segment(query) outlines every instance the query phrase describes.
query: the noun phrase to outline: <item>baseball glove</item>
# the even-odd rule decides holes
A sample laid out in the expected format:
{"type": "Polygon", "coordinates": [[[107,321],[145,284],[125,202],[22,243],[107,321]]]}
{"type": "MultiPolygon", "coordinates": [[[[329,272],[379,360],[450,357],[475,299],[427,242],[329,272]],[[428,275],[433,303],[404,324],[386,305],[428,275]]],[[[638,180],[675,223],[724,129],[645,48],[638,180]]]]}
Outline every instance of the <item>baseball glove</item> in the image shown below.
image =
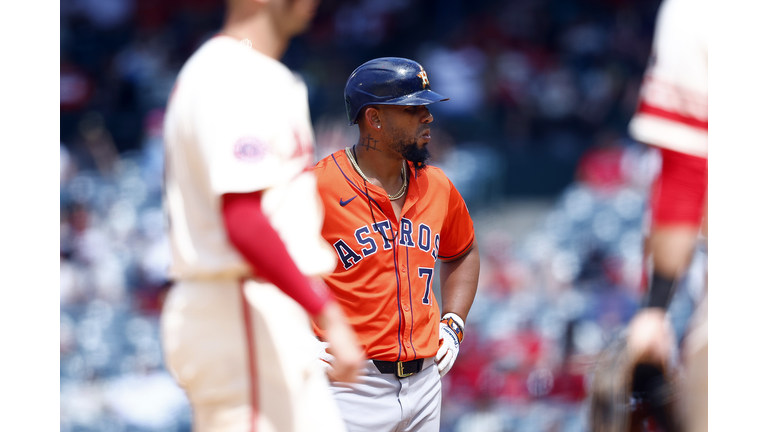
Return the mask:
{"type": "Polygon", "coordinates": [[[663,366],[644,363],[635,363],[631,360],[626,348],[626,337],[622,336],[612,341],[598,358],[590,393],[590,430],[594,432],[681,432],[677,410],[676,391],[676,370],[666,370],[663,366]]]}

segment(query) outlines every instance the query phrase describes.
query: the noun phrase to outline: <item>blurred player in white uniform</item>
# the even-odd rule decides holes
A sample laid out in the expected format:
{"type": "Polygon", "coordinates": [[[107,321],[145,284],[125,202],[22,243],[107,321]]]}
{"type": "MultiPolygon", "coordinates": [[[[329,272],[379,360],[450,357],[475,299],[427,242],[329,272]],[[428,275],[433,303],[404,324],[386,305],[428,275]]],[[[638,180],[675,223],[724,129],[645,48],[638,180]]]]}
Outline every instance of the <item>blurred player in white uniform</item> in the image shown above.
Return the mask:
{"type": "Polygon", "coordinates": [[[317,365],[309,316],[325,329],[336,358],[335,379],[354,381],[362,364],[361,350],[337,303],[332,300],[318,276],[334,270],[335,254],[320,235],[323,217],[314,175],[307,169],[313,165],[314,144],[305,84],[279,61],[292,37],[305,29],[317,9],[317,0],[229,0],[223,32],[204,43],[182,68],[168,106],[165,128],[166,158],[166,200],[173,257],[172,274],[176,282],[168,297],[162,314],[162,338],[167,367],[188,394],[194,413],[194,431],[344,431],[344,426],[330,392],[325,372],[317,365]]]}
{"type": "MultiPolygon", "coordinates": [[[[645,306],[629,325],[628,348],[639,361],[659,363],[669,358],[673,338],[665,319],[666,310],[673,294],[675,281],[683,275],[689,264],[700,233],[706,242],[707,230],[706,206],[708,165],[708,63],[707,4],[694,0],[664,0],[658,13],[652,53],[641,91],[639,106],[630,124],[630,133],[639,141],[658,147],[662,157],[662,168],[652,193],[652,226],[647,246],[652,258],[653,270],[645,306]]],[[[686,376],[684,384],[684,420],[686,431],[707,431],[707,360],[708,348],[707,325],[707,298],[705,293],[691,322],[683,349],[683,358],[686,376]]]]}

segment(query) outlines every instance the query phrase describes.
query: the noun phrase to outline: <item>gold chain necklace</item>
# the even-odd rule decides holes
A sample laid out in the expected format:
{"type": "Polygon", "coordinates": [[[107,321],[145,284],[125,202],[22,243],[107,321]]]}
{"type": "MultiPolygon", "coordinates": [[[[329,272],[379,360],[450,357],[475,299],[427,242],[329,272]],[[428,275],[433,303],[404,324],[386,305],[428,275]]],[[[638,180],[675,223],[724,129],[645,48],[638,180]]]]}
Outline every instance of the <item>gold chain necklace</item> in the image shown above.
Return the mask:
{"type": "MultiPolygon", "coordinates": [[[[391,195],[387,194],[388,198],[392,201],[398,200],[404,196],[407,191],[408,185],[408,177],[406,173],[406,165],[404,160],[401,171],[401,176],[403,179],[403,183],[399,191],[395,195],[391,195]]],[[[347,156],[350,162],[353,166],[357,173],[368,183],[372,183],[362,171],[358,165],[355,158],[352,153],[349,146],[345,150],[347,156]]]]}

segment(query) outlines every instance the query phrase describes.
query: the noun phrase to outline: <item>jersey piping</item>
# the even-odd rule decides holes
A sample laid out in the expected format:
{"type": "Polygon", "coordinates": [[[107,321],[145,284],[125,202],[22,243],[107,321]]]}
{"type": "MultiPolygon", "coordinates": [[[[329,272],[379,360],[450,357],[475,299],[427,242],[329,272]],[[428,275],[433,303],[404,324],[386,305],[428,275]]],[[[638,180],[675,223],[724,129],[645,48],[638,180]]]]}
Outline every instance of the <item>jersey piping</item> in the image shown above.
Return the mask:
{"type": "MultiPolygon", "coordinates": [[[[397,273],[397,251],[395,234],[391,222],[390,224],[390,233],[393,239],[393,256],[397,290],[398,316],[398,353],[397,360],[400,361],[403,349],[402,344],[399,336],[402,332],[402,321],[401,317],[402,313],[402,308],[400,302],[400,276],[398,271],[397,273]]],[[[388,219],[382,208],[377,201],[371,199],[368,193],[361,189],[349,178],[341,167],[336,159],[335,154],[331,154],[332,157],[337,168],[349,184],[361,193],[365,195],[370,206],[371,202],[375,204],[384,216],[387,221],[388,219]]]]}
{"type": "Polygon", "coordinates": [[[438,255],[438,257],[442,260],[449,260],[460,257],[467,253],[470,247],[474,244],[474,240],[467,245],[465,247],[462,251],[456,254],[448,256],[438,255]]]}
{"type": "MultiPolygon", "coordinates": [[[[411,317],[411,322],[414,323],[413,310],[413,305],[412,298],[413,298],[411,290],[411,282],[408,278],[409,300],[409,305],[411,317]]],[[[413,342],[413,326],[411,326],[410,336],[409,338],[414,355],[415,358],[418,358],[417,351],[416,353],[415,345],[413,342]]],[[[410,262],[408,248],[406,248],[406,265],[407,271],[409,275],[411,274],[410,269],[410,262]]]]}

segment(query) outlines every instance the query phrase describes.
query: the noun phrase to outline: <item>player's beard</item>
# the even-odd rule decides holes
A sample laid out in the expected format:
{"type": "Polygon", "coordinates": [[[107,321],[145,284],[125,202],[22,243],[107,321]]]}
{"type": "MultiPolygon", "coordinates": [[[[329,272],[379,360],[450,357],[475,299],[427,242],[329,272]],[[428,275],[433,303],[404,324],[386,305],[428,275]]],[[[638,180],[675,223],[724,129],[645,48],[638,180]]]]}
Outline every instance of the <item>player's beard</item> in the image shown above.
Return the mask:
{"type": "Polygon", "coordinates": [[[426,145],[420,148],[419,149],[418,143],[415,141],[410,143],[400,142],[397,149],[398,153],[406,160],[414,163],[414,167],[419,170],[424,168],[431,155],[426,145]]]}

